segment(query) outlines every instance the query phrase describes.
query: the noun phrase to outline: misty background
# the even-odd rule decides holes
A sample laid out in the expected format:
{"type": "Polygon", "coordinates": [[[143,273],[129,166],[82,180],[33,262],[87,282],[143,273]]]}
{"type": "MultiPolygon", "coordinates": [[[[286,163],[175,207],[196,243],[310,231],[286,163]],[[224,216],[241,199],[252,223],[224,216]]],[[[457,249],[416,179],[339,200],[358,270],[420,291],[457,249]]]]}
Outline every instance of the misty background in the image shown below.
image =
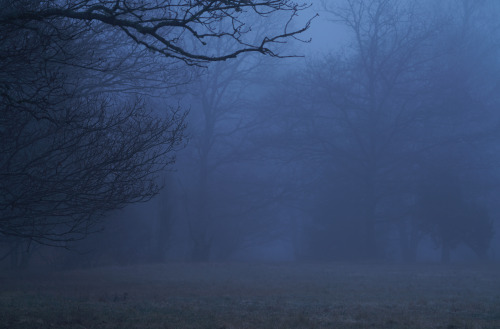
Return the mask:
{"type": "MultiPolygon", "coordinates": [[[[96,32],[57,46],[75,50],[62,55],[41,37],[36,46],[27,35],[22,43],[23,56],[16,56],[15,29],[2,34],[2,108],[6,114],[1,120],[2,155],[2,226],[0,230],[0,259],[4,267],[48,266],[66,268],[176,261],[367,261],[430,262],[499,261],[500,112],[500,3],[494,0],[390,1],[318,1],[298,12],[290,26],[298,31],[313,17],[310,29],[275,45],[281,58],[248,52],[226,60],[192,65],[177,58],[162,58],[117,36],[113,38],[96,32]],[[30,98],[39,109],[36,120],[26,118],[10,101],[19,94],[40,95],[48,87],[47,96],[30,98]],[[68,129],[46,126],[43,100],[49,100],[47,108],[69,103],[73,111],[57,111],[57,120],[71,123],[68,129]],[[63,232],[60,224],[78,214],[78,224],[63,232]],[[64,207],[52,205],[63,194],[71,195],[64,207]],[[39,53],[56,58],[52,63],[38,63],[39,53]],[[119,166],[108,165],[125,154],[132,154],[119,166]],[[91,199],[95,206],[77,212],[81,205],[91,199]],[[98,175],[111,167],[114,180],[98,175]],[[34,230],[33,218],[40,218],[41,230],[34,230]],[[143,194],[134,194],[139,185],[143,194]]],[[[254,41],[267,34],[278,34],[290,16],[277,12],[272,21],[250,20],[254,41]]],[[[221,56],[234,50],[234,42],[219,37],[208,52],[213,56],[221,56]]]]}

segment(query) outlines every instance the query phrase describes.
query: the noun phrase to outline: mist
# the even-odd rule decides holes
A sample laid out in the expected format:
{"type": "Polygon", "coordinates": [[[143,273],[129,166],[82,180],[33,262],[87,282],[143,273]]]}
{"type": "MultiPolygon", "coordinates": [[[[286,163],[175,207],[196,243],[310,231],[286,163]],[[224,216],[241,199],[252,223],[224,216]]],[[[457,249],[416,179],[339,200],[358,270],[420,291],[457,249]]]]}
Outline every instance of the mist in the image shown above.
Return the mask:
{"type": "Polygon", "coordinates": [[[101,314],[97,303],[111,306],[118,315],[129,305],[158,302],[173,313],[144,315],[124,321],[133,327],[288,328],[367,328],[433,328],[431,300],[439,304],[439,326],[445,328],[492,328],[498,325],[498,266],[500,259],[499,208],[500,178],[500,4],[496,1],[433,1],[357,0],[317,1],[311,4],[288,1],[160,1],[156,2],[114,1],[0,1],[0,141],[0,267],[1,271],[0,328],[94,328],[126,325],[101,314]],[[26,296],[16,293],[36,291],[41,306],[50,295],[88,308],[98,321],[56,305],[39,311],[27,307],[26,296]],[[387,304],[382,295],[387,294],[401,305],[387,304]],[[65,293],[72,286],[79,297],[65,293]],[[473,312],[466,309],[469,302],[477,306],[473,312]],[[441,291],[442,278],[450,279],[441,291]],[[150,327],[142,319],[156,320],[150,327]],[[456,315],[445,316],[455,306],[456,315]],[[24,306],[30,315],[21,315],[24,306]]]}
{"type": "MultiPolygon", "coordinates": [[[[150,101],[159,110],[163,104],[176,104],[186,116],[185,144],[175,153],[176,159],[158,179],[163,189],[152,200],[139,206],[128,206],[104,219],[102,232],[91,238],[102,241],[103,249],[94,251],[96,264],[124,263],[108,253],[126,250],[126,263],[157,261],[354,261],[438,262],[498,260],[498,240],[496,232],[498,180],[497,160],[498,52],[493,36],[498,31],[492,10],[498,9],[494,3],[470,5],[449,3],[438,6],[426,4],[389,6],[386,2],[376,3],[357,14],[342,4],[319,4],[300,13],[298,25],[313,17],[310,29],[279,48],[279,53],[289,58],[276,58],[250,54],[226,61],[186,68],[190,79],[165,97],[160,94],[150,101]]],[[[252,29],[258,33],[279,30],[279,24],[262,26],[255,23],[252,29]]],[[[234,46],[221,40],[215,46],[217,52],[227,52],[234,46]]],[[[86,240],[75,247],[87,251],[86,240]]]]}

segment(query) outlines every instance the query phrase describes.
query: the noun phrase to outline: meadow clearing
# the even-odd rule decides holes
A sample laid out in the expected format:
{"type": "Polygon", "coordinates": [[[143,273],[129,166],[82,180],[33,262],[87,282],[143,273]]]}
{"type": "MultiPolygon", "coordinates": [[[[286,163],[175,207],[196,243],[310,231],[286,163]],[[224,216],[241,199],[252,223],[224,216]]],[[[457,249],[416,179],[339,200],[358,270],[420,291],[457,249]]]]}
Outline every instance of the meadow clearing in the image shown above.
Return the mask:
{"type": "Polygon", "coordinates": [[[0,328],[59,328],[63,329],[104,328],[198,328],[203,329],[284,328],[339,328],[343,329],[370,328],[424,329],[429,328],[458,329],[500,329],[500,265],[454,265],[446,266],[431,264],[409,265],[388,264],[310,263],[262,264],[240,263],[226,264],[222,263],[204,264],[173,263],[169,264],[98,268],[87,270],[51,272],[0,272],[0,328]]]}

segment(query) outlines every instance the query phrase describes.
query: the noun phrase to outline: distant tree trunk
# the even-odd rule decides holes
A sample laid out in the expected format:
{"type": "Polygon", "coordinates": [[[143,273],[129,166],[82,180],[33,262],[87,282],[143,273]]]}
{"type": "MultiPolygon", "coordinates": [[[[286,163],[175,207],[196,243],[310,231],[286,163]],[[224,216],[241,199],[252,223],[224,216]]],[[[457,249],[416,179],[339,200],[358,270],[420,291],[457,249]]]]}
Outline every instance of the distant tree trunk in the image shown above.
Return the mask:
{"type": "Polygon", "coordinates": [[[444,243],[441,250],[441,261],[443,264],[447,264],[450,263],[451,257],[451,249],[449,245],[450,244],[444,243]]]}
{"type": "Polygon", "coordinates": [[[31,251],[29,245],[26,244],[24,240],[19,239],[15,239],[11,244],[10,259],[10,265],[12,269],[24,269],[28,266],[31,255],[31,251]]]}
{"type": "Polygon", "coordinates": [[[10,256],[10,265],[11,269],[17,269],[18,267],[19,259],[18,261],[18,256],[17,247],[15,246],[11,249],[10,256]]]}
{"type": "Polygon", "coordinates": [[[197,262],[205,262],[209,260],[210,256],[212,242],[209,233],[210,226],[212,225],[212,217],[210,213],[211,209],[208,207],[209,189],[208,182],[210,173],[209,166],[209,154],[211,150],[211,146],[208,141],[213,132],[213,126],[211,123],[206,125],[205,131],[206,137],[205,142],[202,147],[199,162],[199,178],[197,196],[194,214],[194,216],[189,223],[189,227],[191,238],[193,244],[191,252],[191,260],[197,262]]]}
{"type": "MultiPolygon", "coordinates": [[[[174,203],[171,201],[173,197],[174,193],[169,193],[172,191],[165,188],[161,196],[159,207],[160,207],[155,230],[154,245],[153,257],[155,261],[161,262],[165,261],[165,256],[166,252],[170,245],[170,241],[174,219],[174,203]]],[[[167,184],[171,189],[174,185],[171,179],[167,178],[167,184]]]]}
{"type": "Polygon", "coordinates": [[[158,219],[158,226],[156,232],[156,239],[154,247],[153,256],[154,261],[162,262],[165,261],[165,254],[169,246],[170,241],[171,225],[172,220],[170,212],[166,213],[162,212],[158,219]]]}
{"type": "Polygon", "coordinates": [[[378,257],[379,253],[377,245],[375,239],[375,222],[373,217],[369,213],[365,218],[365,223],[364,246],[364,252],[365,256],[369,259],[373,259],[378,257]]]}
{"type": "Polygon", "coordinates": [[[363,221],[364,225],[364,253],[366,258],[370,259],[374,259],[380,257],[379,250],[377,245],[375,229],[376,229],[376,212],[377,202],[375,194],[375,190],[373,181],[374,177],[370,175],[367,180],[367,186],[365,203],[364,208],[365,208],[363,221]]]}
{"type": "Polygon", "coordinates": [[[292,243],[294,260],[302,260],[304,257],[304,243],[303,239],[304,231],[304,225],[302,225],[302,219],[295,217],[292,222],[293,226],[292,237],[292,243]]]}
{"type": "Polygon", "coordinates": [[[412,222],[412,218],[409,219],[401,220],[398,229],[400,243],[401,255],[401,260],[404,262],[416,262],[417,258],[417,250],[419,241],[419,237],[418,230],[413,226],[415,226],[412,222]]]}
{"type": "Polygon", "coordinates": [[[206,240],[206,238],[199,238],[195,240],[194,239],[194,243],[193,248],[191,252],[191,260],[195,262],[205,262],[209,261],[210,257],[211,247],[211,242],[210,240],[206,240]]]}

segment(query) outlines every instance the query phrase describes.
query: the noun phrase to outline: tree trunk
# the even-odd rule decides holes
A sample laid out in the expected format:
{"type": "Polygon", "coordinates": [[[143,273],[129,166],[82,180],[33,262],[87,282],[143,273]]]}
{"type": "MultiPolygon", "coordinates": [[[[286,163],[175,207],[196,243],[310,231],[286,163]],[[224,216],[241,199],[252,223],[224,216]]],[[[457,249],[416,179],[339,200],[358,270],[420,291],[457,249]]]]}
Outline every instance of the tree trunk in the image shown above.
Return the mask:
{"type": "Polygon", "coordinates": [[[443,244],[441,252],[441,262],[445,264],[446,264],[450,263],[451,257],[451,249],[449,245],[447,244],[443,244]]]}
{"type": "Polygon", "coordinates": [[[15,240],[12,244],[10,255],[10,264],[12,269],[24,269],[28,266],[31,254],[31,250],[27,244],[25,244],[23,240],[15,240]]]}
{"type": "Polygon", "coordinates": [[[401,260],[405,262],[416,262],[417,258],[417,250],[419,241],[417,229],[414,226],[412,222],[412,218],[405,220],[401,220],[399,227],[399,234],[401,253],[401,260]]]}
{"type": "Polygon", "coordinates": [[[210,257],[211,246],[211,242],[206,240],[205,238],[195,239],[193,248],[191,252],[191,260],[195,262],[205,262],[209,261],[210,257]]]}
{"type": "Polygon", "coordinates": [[[364,254],[367,259],[375,259],[380,256],[376,240],[375,234],[376,202],[375,197],[373,191],[374,189],[372,185],[370,184],[367,195],[367,199],[365,204],[364,219],[364,254]]]}

